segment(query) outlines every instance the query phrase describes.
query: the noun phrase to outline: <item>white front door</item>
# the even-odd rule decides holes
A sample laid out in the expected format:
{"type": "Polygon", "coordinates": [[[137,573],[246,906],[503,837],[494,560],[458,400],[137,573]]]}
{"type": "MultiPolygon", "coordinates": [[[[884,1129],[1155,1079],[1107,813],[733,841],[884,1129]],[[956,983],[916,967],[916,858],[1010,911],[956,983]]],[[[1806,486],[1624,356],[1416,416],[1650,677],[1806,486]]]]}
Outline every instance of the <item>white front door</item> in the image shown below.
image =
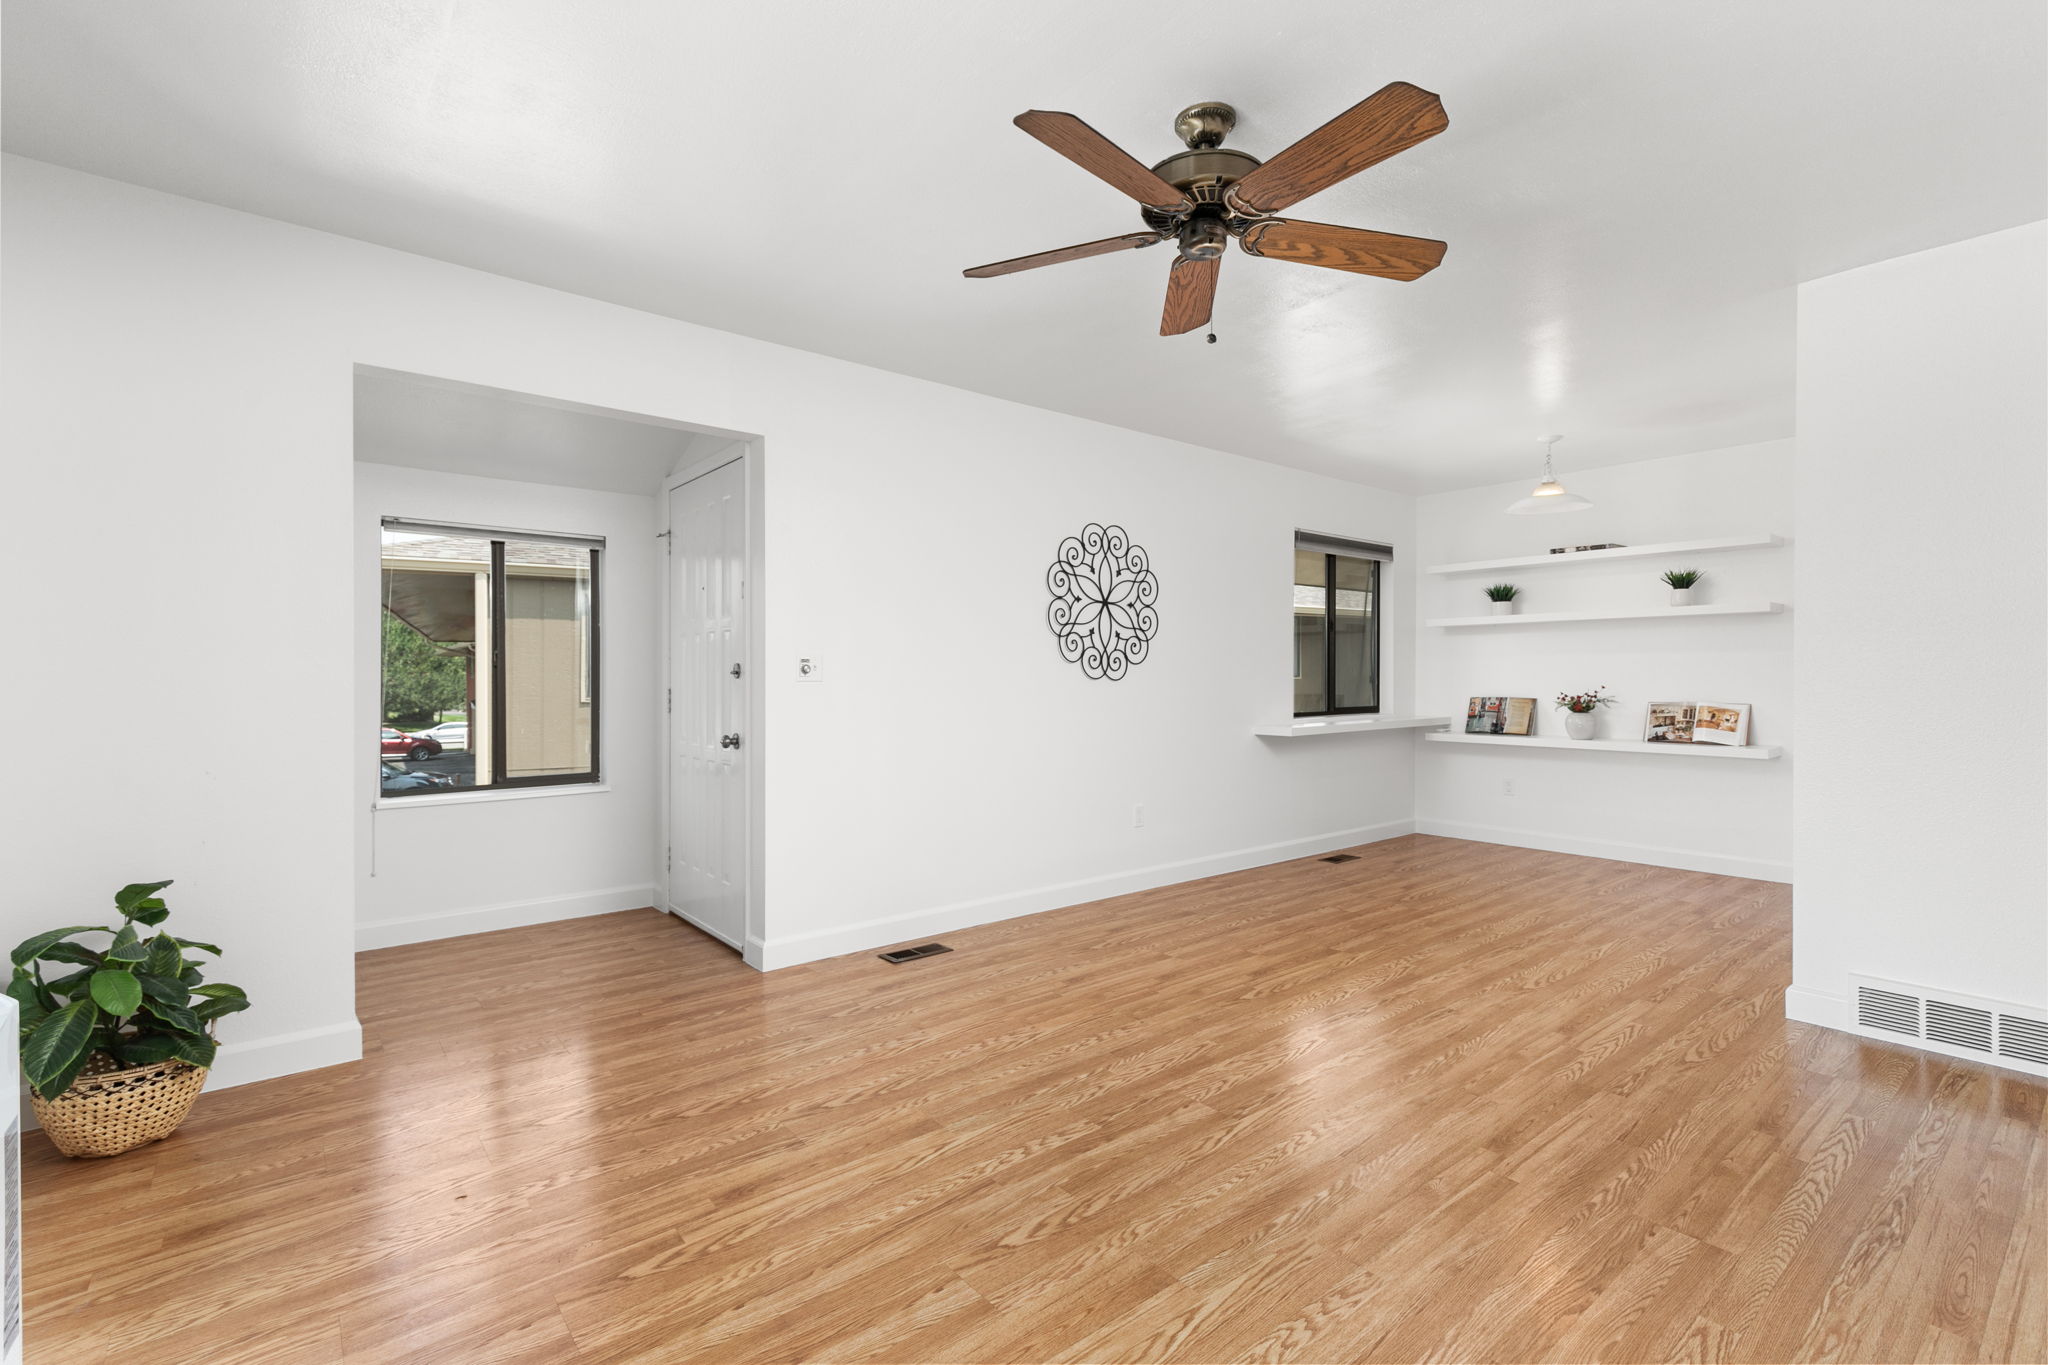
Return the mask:
{"type": "Polygon", "coordinates": [[[670,489],[670,845],[669,910],[735,947],[744,949],[746,919],[748,783],[752,739],[746,724],[745,634],[746,494],[744,461],[736,460],[670,489]]]}

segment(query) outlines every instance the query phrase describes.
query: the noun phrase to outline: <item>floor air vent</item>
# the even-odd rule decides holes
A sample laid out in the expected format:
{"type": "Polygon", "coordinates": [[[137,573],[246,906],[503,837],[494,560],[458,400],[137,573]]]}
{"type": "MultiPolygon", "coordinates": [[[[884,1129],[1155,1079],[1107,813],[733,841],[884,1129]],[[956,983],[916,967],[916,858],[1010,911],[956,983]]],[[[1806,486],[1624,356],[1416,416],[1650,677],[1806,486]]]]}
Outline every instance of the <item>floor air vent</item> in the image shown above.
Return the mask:
{"type": "Polygon", "coordinates": [[[1988,1010],[1956,1005],[1936,998],[1925,1001],[1925,1031],[1929,1039],[1976,1051],[1989,1052],[1993,1051],[1993,1014],[1988,1010]]]}
{"type": "Polygon", "coordinates": [[[919,946],[895,950],[878,954],[881,960],[892,963],[902,963],[952,951],[948,946],[936,942],[919,946]]]}
{"type": "Polygon", "coordinates": [[[1862,985],[1858,990],[1858,1022],[1866,1027],[1917,1036],[1920,1032],[1919,999],[1913,996],[1862,985]]]}
{"type": "Polygon", "coordinates": [[[1946,991],[1935,993],[1921,987],[1871,978],[1852,978],[1855,994],[1855,1030],[1876,1037],[1903,1036],[1930,1050],[1958,1056],[1996,1059],[2018,1070],[2048,1075],[2048,1012],[1946,991]]]}
{"type": "Polygon", "coordinates": [[[1356,855],[1345,853],[1341,853],[1321,858],[1320,861],[1327,863],[1338,864],[1358,860],[1360,855],[1356,855]]]}
{"type": "Polygon", "coordinates": [[[1999,1055],[2048,1067],[2048,1022],[2003,1013],[1999,1018],[1999,1055]]]}

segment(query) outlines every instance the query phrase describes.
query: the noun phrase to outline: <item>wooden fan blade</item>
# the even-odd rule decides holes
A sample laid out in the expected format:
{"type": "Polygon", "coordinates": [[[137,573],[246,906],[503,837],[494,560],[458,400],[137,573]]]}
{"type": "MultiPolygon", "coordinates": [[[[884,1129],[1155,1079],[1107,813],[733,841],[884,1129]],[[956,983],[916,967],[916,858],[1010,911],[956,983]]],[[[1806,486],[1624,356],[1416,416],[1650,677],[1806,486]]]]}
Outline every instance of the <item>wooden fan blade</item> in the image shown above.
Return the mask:
{"type": "Polygon", "coordinates": [[[1162,235],[1157,233],[1134,233],[1010,259],[965,270],[963,274],[970,278],[987,278],[1123,250],[1153,245],[1162,240],[1162,235]]]}
{"type": "Polygon", "coordinates": [[[1031,110],[1017,116],[1012,122],[1030,135],[1136,201],[1163,211],[1176,212],[1192,207],[1184,194],[1077,117],[1068,113],[1031,110]]]}
{"type": "Polygon", "coordinates": [[[1405,82],[1393,82],[1263,163],[1229,188],[1230,199],[1256,213],[1273,213],[1444,131],[1449,124],[1438,96],[1405,82]]]}
{"type": "Polygon", "coordinates": [[[1208,323],[1211,318],[1220,258],[1196,261],[1176,256],[1171,269],[1160,332],[1162,336],[1184,334],[1208,323]]]}
{"type": "Polygon", "coordinates": [[[1265,219],[1252,224],[1239,239],[1244,250],[1250,254],[1397,280],[1414,280],[1438,266],[1447,250],[1444,242],[1361,229],[1285,219],[1265,219]]]}

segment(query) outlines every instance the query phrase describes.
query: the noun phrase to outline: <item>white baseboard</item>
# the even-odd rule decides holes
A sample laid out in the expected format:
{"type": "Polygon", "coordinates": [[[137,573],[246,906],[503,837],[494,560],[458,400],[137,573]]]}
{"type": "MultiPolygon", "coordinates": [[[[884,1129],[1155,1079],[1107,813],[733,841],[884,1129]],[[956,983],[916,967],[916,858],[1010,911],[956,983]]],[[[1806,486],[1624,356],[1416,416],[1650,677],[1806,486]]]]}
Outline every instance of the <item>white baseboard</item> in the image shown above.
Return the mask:
{"type": "Polygon", "coordinates": [[[1065,907],[1290,860],[1415,833],[1413,822],[1401,820],[1144,868],[1132,871],[924,910],[900,916],[872,919],[841,927],[763,941],[750,941],[745,955],[748,963],[766,971],[1065,907]]]}
{"type": "Polygon", "coordinates": [[[1739,877],[1789,883],[1793,880],[1792,864],[1674,848],[1549,834],[1535,831],[1420,818],[1414,824],[1417,833],[1739,877]]]}
{"type": "Polygon", "coordinates": [[[412,917],[358,923],[355,949],[362,951],[646,907],[655,904],[656,889],[650,883],[555,897],[539,898],[412,917]]]}
{"type": "MultiPolygon", "coordinates": [[[[361,1025],[352,1018],[343,1023],[289,1033],[222,1044],[206,1081],[206,1092],[360,1060],[362,1055],[361,1025]]],[[[25,1130],[39,1127],[24,1088],[20,1111],[25,1130]]]]}
{"type": "Polygon", "coordinates": [[[1784,1003],[1786,1019],[1847,1031],[1852,1019],[1848,998],[1794,985],[1785,990],[1784,1003]]]}

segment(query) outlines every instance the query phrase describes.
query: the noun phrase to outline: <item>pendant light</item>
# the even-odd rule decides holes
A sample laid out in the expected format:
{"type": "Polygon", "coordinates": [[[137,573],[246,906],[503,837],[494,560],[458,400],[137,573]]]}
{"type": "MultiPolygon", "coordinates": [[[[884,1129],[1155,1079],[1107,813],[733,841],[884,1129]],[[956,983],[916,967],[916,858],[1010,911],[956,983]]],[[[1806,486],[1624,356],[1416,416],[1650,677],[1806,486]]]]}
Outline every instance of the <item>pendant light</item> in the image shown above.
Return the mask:
{"type": "Polygon", "coordinates": [[[1532,491],[1530,495],[1519,500],[1504,509],[1507,513],[1522,515],[1556,513],[1588,509],[1594,505],[1589,499],[1569,492],[1555,479],[1552,468],[1551,446],[1563,438],[1562,434],[1537,437],[1545,446],[1543,479],[1532,491]]]}

